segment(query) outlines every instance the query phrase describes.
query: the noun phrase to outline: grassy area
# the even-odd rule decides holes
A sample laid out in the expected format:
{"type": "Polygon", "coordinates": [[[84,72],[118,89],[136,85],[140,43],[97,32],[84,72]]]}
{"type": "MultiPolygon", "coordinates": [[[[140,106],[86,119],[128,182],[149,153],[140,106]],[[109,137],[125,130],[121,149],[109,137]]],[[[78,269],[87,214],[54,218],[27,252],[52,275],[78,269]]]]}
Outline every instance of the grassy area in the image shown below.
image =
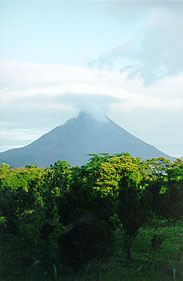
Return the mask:
{"type": "MultiPolygon", "coordinates": [[[[87,272],[85,279],[83,279],[82,273],[78,274],[78,281],[82,280],[93,281],[91,280],[110,281],[120,281],[118,280],[128,281],[179,281],[183,280],[183,221],[179,221],[175,223],[170,223],[162,221],[154,227],[145,227],[141,228],[134,243],[132,251],[132,261],[128,267],[126,263],[123,241],[123,235],[119,236],[114,255],[107,261],[100,261],[99,268],[99,277],[97,277],[97,265],[95,264],[91,265],[87,272]]],[[[67,276],[68,280],[72,280],[70,276],[67,276]]],[[[64,276],[62,280],[66,280],[64,276]]]]}
{"type": "Polygon", "coordinates": [[[1,245],[1,258],[3,257],[6,261],[7,271],[10,267],[14,272],[14,279],[9,279],[7,274],[6,279],[0,279],[2,281],[30,281],[39,280],[46,281],[50,280],[57,281],[74,281],[141,281],[183,281],[183,221],[180,220],[176,222],[164,221],[163,220],[158,222],[153,226],[140,228],[139,232],[134,242],[132,250],[132,259],[128,267],[127,265],[124,248],[124,238],[123,233],[119,232],[117,236],[115,249],[113,255],[107,260],[92,261],[87,267],[83,268],[76,274],[75,279],[73,279],[72,271],[69,267],[50,264],[47,268],[43,268],[41,264],[38,263],[31,266],[24,265],[21,253],[17,256],[17,251],[19,251],[21,246],[14,242],[15,237],[12,237],[6,245],[1,245]],[[21,267],[20,264],[22,264],[22,268],[21,272],[16,271],[16,266],[21,267]]]}

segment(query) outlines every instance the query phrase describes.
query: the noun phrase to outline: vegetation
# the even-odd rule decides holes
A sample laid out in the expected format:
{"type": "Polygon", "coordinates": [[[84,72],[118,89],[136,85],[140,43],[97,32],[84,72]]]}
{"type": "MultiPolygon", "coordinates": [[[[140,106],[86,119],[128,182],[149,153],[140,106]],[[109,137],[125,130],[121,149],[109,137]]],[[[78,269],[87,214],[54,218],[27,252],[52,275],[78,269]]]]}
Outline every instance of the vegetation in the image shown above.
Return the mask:
{"type": "Polygon", "coordinates": [[[117,280],[146,281],[183,280],[183,159],[178,159],[173,162],[161,157],[145,161],[126,153],[113,155],[103,154],[92,154],[89,163],[79,167],[72,167],[65,161],[58,161],[48,169],[38,168],[34,165],[14,169],[5,164],[0,165],[0,281],[66,280],[82,280],[113,281],[117,280]]]}

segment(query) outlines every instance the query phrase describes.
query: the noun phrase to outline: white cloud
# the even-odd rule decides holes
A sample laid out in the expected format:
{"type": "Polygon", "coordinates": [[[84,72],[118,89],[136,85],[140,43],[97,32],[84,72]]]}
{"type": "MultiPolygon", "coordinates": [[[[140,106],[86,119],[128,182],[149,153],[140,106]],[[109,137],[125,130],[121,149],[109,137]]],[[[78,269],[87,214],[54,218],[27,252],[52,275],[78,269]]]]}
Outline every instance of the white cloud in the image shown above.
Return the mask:
{"type": "MultiPolygon", "coordinates": [[[[5,83],[2,87],[1,92],[1,101],[3,105],[14,103],[22,103],[28,107],[42,107],[43,103],[46,108],[54,107],[59,110],[67,110],[69,105],[67,103],[65,96],[72,95],[72,98],[81,96],[85,99],[88,95],[92,101],[92,96],[100,96],[104,98],[109,97],[114,99],[114,102],[120,102],[126,105],[129,110],[136,108],[150,107],[155,108],[169,108],[172,103],[172,109],[178,110],[182,109],[183,103],[182,97],[183,81],[183,74],[175,77],[162,79],[149,87],[144,87],[142,80],[137,78],[130,80],[126,79],[128,73],[121,73],[117,71],[98,70],[85,67],[70,67],[59,65],[47,65],[16,63],[2,63],[1,66],[2,72],[4,77],[2,77],[5,83]],[[36,98],[38,102],[34,102],[36,98]]],[[[68,100],[69,104],[73,104],[71,100],[68,100]]],[[[101,102],[98,106],[102,106],[102,98],[101,102]]],[[[109,103],[112,102],[110,98],[109,103]]]]}
{"type": "MultiPolygon", "coordinates": [[[[115,119],[117,113],[119,117],[115,120],[124,127],[123,116],[128,116],[128,120],[133,120],[133,116],[141,116],[140,120],[142,127],[148,111],[150,112],[151,116],[156,115],[156,119],[161,118],[167,119],[169,115],[176,115],[179,120],[183,119],[183,98],[182,94],[183,86],[183,75],[161,79],[148,86],[144,86],[142,79],[138,77],[130,80],[127,79],[127,73],[122,73],[115,71],[92,69],[88,67],[74,67],[59,65],[46,65],[12,62],[3,62],[1,66],[3,82],[1,88],[1,108],[2,130],[12,130],[12,128],[17,129],[17,138],[13,132],[13,141],[19,143],[19,128],[23,129],[25,137],[28,142],[35,139],[36,133],[44,127],[47,131],[62,123],[81,110],[87,110],[96,114],[106,114],[115,119]],[[25,129],[32,130],[30,134],[25,132],[25,129]],[[7,122],[12,125],[7,127],[7,122]]],[[[8,135],[2,136],[4,143],[7,142],[8,135]]],[[[179,122],[174,125],[180,127],[179,122]]],[[[183,140],[183,131],[180,136],[183,140]]],[[[138,131],[133,132],[138,135],[138,131]]],[[[159,125],[157,120],[156,126],[159,125]]],[[[131,124],[132,129],[135,127],[131,124]]]]}
{"type": "Polygon", "coordinates": [[[182,35],[183,25],[183,1],[137,1],[132,3],[122,1],[118,1],[110,4],[111,9],[113,8],[113,17],[115,16],[121,24],[122,29],[123,31],[125,25],[128,30],[130,35],[122,36],[120,44],[112,49],[106,54],[101,55],[99,59],[93,62],[93,65],[97,66],[100,68],[117,69],[121,69],[121,71],[128,71],[129,77],[130,78],[140,74],[146,85],[153,83],[159,79],[167,77],[171,77],[183,72],[183,58],[182,54],[183,46],[183,39],[182,35]]]}

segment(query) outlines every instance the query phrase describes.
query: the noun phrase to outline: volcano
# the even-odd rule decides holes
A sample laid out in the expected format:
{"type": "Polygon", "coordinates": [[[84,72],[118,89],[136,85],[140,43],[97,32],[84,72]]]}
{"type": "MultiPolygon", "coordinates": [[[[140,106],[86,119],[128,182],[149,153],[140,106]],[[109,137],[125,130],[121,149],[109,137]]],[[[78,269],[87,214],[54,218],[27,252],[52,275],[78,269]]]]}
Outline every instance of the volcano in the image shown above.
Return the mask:
{"type": "Polygon", "coordinates": [[[69,119],[66,123],[55,128],[30,144],[21,148],[13,149],[0,153],[0,163],[6,163],[13,167],[23,167],[32,163],[34,163],[39,167],[48,167],[53,164],[58,160],[65,160],[72,166],[78,165],[79,166],[86,163],[90,157],[88,154],[93,153],[108,153],[110,154],[128,152],[135,157],[140,157],[143,159],[150,159],[154,157],[165,157],[171,160],[173,158],[147,143],[134,136],[122,128],[107,117],[104,117],[101,121],[84,112],[81,112],[78,117],[69,119]]]}

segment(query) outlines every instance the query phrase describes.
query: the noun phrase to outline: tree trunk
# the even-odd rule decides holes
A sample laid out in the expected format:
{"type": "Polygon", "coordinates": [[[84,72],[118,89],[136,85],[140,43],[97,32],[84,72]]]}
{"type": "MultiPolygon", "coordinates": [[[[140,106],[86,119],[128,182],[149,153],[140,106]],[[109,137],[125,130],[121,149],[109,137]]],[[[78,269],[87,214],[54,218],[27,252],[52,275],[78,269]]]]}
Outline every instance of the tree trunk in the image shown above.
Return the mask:
{"type": "Polygon", "coordinates": [[[133,242],[133,241],[132,237],[126,235],[125,239],[125,243],[126,257],[126,264],[128,268],[130,266],[131,258],[131,250],[133,242]]]}
{"type": "Polygon", "coordinates": [[[98,257],[96,262],[97,264],[97,273],[96,271],[97,275],[96,277],[97,277],[96,280],[97,281],[99,281],[100,267],[99,260],[98,257]]]}

